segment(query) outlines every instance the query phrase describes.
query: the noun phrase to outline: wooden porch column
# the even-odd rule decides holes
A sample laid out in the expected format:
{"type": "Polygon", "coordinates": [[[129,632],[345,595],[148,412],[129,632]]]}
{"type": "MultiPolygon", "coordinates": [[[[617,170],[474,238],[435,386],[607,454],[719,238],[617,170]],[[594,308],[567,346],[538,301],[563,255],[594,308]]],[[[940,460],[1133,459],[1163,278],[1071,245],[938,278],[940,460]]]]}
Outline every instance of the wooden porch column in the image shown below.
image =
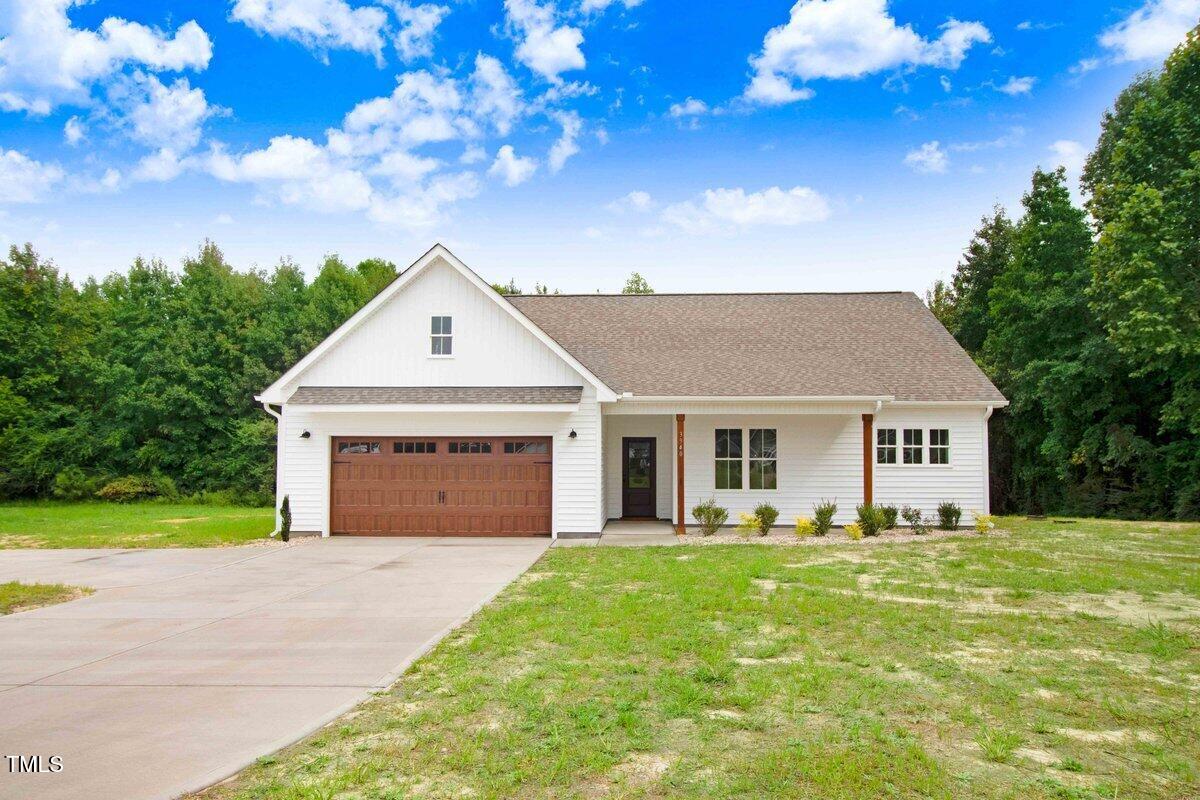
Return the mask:
{"type": "Polygon", "coordinates": [[[872,456],[873,442],[873,414],[865,413],[862,416],[862,442],[863,464],[863,489],[864,503],[869,504],[873,503],[873,460],[872,456]]]}
{"type": "Polygon", "coordinates": [[[684,436],[685,414],[676,414],[676,467],[677,521],[676,530],[679,535],[685,535],[686,527],[684,513],[684,494],[685,490],[684,467],[684,436]]]}

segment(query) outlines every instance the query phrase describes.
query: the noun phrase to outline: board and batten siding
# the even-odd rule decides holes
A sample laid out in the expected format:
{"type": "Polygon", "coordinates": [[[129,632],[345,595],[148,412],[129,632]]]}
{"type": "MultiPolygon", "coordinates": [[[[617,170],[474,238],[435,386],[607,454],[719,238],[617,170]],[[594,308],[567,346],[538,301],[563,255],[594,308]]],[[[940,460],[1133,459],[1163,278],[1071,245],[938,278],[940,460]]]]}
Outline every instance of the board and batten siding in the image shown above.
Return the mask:
{"type": "Polygon", "coordinates": [[[282,390],[285,397],[299,386],[526,386],[581,385],[581,375],[450,265],[440,261],[431,264],[404,288],[282,390]],[[452,316],[453,352],[452,357],[430,357],[430,328],[432,315],[452,316]]]}
{"type": "Polygon", "coordinates": [[[577,412],[518,412],[470,413],[448,412],[312,412],[301,406],[285,405],[283,416],[284,467],[280,491],[290,497],[294,530],[329,533],[329,515],[331,438],[335,436],[553,436],[553,493],[552,530],[556,533],[599,533],[603,523],[600,448],[600,413],[594,391],[587,387],[577,412]],[[570,438],[570,430],[576,431],[576,438],[570,438]],[[301,438],[306,429],[312,436],[301,438]]]}
{"type": "MultiPolygon", "coordinates": [[[[855,520],[855,507],[863,501],[862,423],[860,414],[811,414],[769,415],[729,413],[718,415],[688,415],[685,422],[685,511],[687,524],[695,524],[689,512],[695,504],[710,497],[730,511],[729,524],[736,524],[739,513],[750,513],[759,503],[769,502],[781,512],[776,525],[792,525],[796,516],[812,517],[814,504],[827,499],[839,505],[834,524],[843,525],[855,520]],[[778,477],[776,490],[716,490],[715,485],[715,430],[719,428],[742,428],[744,448],[748,451],[748,429],[773,428],[777,431],[778,477]]],[[[986,509],[985,421],[983,409],[950,407],[894,409],[885,408],[875,417],[875,427],[923,428],[926,449],[929,428],[948,428],[951,432],[951,465],[874,465],[874,502],[919,507],[928,515],[934,515],[939,502],[950,500],[963,508],[963,525],[973,522],[972,510],[986,509]]],[[[748,471],[744,462],[744,485],[748,486],[748,471]]],[[[617,417],[605,416],[606,427],[617,417]]]]}
{"type": "Polygon", "coordinates": [[[623,464],[622,439],[626,437],[650,437],[656,439],[655,464],[656,517],[669,520],[672,516],[674,449],[674,420],[672,416],[658,415],[632,415],[606,414],[603,419],[603,451],[605,467],[605,501],[607,518],[612,519],[620,518],[623,514],[623,464]]]}

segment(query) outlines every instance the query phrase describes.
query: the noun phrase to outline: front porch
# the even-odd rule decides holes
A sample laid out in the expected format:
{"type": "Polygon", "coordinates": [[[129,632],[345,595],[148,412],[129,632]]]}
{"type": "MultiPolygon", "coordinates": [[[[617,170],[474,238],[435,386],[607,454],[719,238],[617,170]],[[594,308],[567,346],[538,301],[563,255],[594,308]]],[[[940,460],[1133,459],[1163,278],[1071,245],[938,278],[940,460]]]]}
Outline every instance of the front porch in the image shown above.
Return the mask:
{"type": "Polygon", "coordinates": [[[658,402],[627,400],[603,407],[602,433],[605,536],[633,534],[633,521],[671,522],[677,532],[695,524],[689,509],[709,498],[729,510],[728,525],[737,524],[739,513],[750,512],[760,503],[770,503],[781,512],[776,525],[791,527],[796,516],[812,516],[812,507],[826,498],[839,503],[838,525],[853,520],[857,504],[874,501],[874,418],[879,403],[873,398],[852,402],[748,401],[731,399],[727,402],[658,402]]]}

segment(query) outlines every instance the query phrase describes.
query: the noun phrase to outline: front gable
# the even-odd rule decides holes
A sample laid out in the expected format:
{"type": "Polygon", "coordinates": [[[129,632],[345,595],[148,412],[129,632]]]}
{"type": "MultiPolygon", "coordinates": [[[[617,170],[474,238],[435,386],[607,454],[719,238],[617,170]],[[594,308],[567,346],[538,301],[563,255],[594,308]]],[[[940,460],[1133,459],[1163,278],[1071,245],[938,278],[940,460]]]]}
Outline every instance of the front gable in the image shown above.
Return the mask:
{"type": "Polygon", "coordinates": [[[593,384],[602,394],[610,391],[567,353],[440,245],[431,250],[261,395],[262,402],[283,403],[302,385],[362,387],[387,386],[551,386],[593,384]],[[452,355],[436,356],[431,351],[432,317],[451,317],[452,355]]]}

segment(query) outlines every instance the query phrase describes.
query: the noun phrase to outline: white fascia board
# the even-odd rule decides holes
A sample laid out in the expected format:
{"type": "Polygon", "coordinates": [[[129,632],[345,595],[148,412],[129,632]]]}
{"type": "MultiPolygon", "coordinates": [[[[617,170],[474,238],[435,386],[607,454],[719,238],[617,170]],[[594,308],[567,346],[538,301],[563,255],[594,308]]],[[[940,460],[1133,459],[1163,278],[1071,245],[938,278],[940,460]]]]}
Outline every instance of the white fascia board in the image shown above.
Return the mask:
{"type": "Polygon", "coordinates": [[[1010,405],[1008,400],[948,400],[946,401],[893,401],[889,405],[893,407],[902,408],[937,407],[968,407],[985,409],[990,408],[1001,408],[1010,405]]]}
{"type": "Polygon", "coordinates": [[[809,402],[818,403],[849,402],[893,402],[894,396],[890,395],[852,396],[783,396],[779,395],[761,396],[661,396],[636,395],[625,393],[617,401],[624,400],[642,403],[693,403],[697,402],[714,403],[774,402],[785,403],[809,402]]]}
{"type": "Polygon", "coordinates": [[[332,413],[486,413],[571,413],[579,411],[579,404],[523,404],[501,403],[479,404],[414,404],[410,403],[382,404],[287,404],[287,408],[295,412],[332,413]]]}
{"type": "Polygon", "coordinates": [[[595,387],[599,401],[616,400],[616,394],[561,346],[500,295],[486,282],[440,243],[435,245],[405,270],[393,281],[259,395],[260,402],[283,403],[287,398],[282,395],[283,389],[322,357],[347,335],[389,301],[427,267],[440,258],[459,272],[481,291],[490,298],[595,387]]]}

